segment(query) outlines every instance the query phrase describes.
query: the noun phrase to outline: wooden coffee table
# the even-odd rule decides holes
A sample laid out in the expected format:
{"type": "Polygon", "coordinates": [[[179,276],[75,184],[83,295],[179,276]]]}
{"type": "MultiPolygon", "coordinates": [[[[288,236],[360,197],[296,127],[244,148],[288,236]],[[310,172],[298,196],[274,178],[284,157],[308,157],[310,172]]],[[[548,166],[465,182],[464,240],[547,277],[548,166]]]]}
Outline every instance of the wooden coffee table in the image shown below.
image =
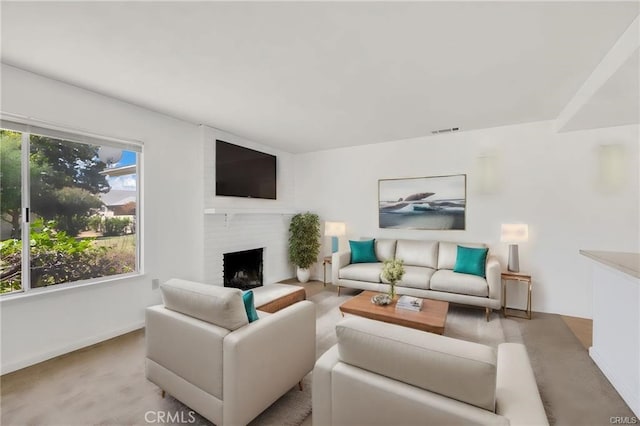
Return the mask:
{"type": "Polygon", "coordinates": [[[389,305],[383,306],[376,305],[371,302],[371,297],[380,293],[369,291],[363,291],[363,292],[344,303],[340,307],[341,312],[364,317],[375,320],[391,323],[437,334],[443,334],[449,306],[449,302],[429,299],[423,299],[423,303],[421,311],[417,312],[401,309],[396,310],[396,300],[389,305]]]}

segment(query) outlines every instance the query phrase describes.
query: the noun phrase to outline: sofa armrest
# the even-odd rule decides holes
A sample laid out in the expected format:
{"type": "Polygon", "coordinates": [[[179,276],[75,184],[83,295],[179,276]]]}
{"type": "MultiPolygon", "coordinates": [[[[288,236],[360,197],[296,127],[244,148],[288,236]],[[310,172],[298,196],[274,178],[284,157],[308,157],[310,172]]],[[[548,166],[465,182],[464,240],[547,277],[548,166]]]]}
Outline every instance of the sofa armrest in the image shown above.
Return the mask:
{"type": "MultiPolygon", "coordinates": [[[[223,373],[222,354],[224,338],[229,334],[229,330],[184,314],[168,309],[162,305],[157,305],[145,309],[146,325],[145,333],[146,347],[146,357],[190,383],[196,386],[217,398],[222,399],[222,377],[223,373]],[[201,374],[204,370],[208,374],[201,374]]],[[[159,384],[157,378],[147,372],[149,379],[170,393],[175,389],[159,384]]]]}
{"type": "Polygon", "coordinates": [[[549,425],[548,421],[539,393],[535,377],[524,345],[513,343],[503,343],[498,346],[498,359],[496,384],[496,413],[509,419],[511,425],[549,425]]]}
{"type": "Polygon", "coordinates": [[[315,358],[315,305],[308,301],[301,301],[249,324],[228,334],[223,341],[223,363],[224,367],[223,380],[224,424],[246,424],[291,388],[313,369],[315,358]]]}
{"type": "Polygon", "coordinates": [[[315,425],[332,425],[332,382],[332,372],[335,366],[339,361],[338,346],[334,345],[318,359],[313,370],[312,393],[312,423],[315,425]]]}
{"type": "Polygon", "coordinates": [[[351,256],[351,251],[340,251],[332,254],[332,281],[333,285],[338,285],[339,281],[339,270],[344,267],[350,264],[351,256]]]}
{"type": "Polygon", "coordinates": [[[491,299],[500,300],[500,306],[502,306],[502,291],[501,270],[501,266],[496,256],[490,256],[488,258],[486,268],[486,279],[488,284],[489,290],[489,298],[491,299]]]}

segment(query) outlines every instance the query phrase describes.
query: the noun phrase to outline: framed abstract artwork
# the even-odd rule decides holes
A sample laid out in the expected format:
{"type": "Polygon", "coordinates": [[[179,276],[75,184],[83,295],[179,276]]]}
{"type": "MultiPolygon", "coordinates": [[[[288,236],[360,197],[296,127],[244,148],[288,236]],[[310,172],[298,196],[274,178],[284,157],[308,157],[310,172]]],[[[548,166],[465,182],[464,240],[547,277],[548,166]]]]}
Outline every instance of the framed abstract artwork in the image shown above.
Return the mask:
{"type": "Polygon", "coordinates": [[[379,222],[379,228],[406,229],[442,230],[464,230],[466,226],[466,174],[455,175],[411,178],[387,179],[378,180],[379,222]]]}

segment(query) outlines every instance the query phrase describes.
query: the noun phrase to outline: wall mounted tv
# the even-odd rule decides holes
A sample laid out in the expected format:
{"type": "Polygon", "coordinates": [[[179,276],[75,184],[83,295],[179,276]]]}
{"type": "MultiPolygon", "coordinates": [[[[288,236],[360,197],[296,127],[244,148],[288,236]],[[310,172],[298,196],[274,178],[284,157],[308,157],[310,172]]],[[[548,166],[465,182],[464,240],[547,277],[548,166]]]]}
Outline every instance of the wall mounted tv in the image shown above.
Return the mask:
{"type": "Polygon", "coordinates": [[[216,195],[238,197],[268,199],[276,199],[276,156],[243,147],[216,139],[216,195]]]}

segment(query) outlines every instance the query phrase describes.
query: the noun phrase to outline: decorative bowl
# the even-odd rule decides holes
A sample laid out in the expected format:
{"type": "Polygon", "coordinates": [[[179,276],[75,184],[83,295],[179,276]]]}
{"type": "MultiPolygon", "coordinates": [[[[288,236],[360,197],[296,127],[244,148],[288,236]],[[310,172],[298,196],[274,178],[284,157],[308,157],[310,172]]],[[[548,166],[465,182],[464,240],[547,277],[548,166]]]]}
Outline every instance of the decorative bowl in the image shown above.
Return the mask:
{"type": "Polygon", "coordinates": [[[382,305],[387,305],[391,303],[392,299],[386,294],[377,294],[371,298],[371,302],[374,304],[384,306],[382,305]]]}

